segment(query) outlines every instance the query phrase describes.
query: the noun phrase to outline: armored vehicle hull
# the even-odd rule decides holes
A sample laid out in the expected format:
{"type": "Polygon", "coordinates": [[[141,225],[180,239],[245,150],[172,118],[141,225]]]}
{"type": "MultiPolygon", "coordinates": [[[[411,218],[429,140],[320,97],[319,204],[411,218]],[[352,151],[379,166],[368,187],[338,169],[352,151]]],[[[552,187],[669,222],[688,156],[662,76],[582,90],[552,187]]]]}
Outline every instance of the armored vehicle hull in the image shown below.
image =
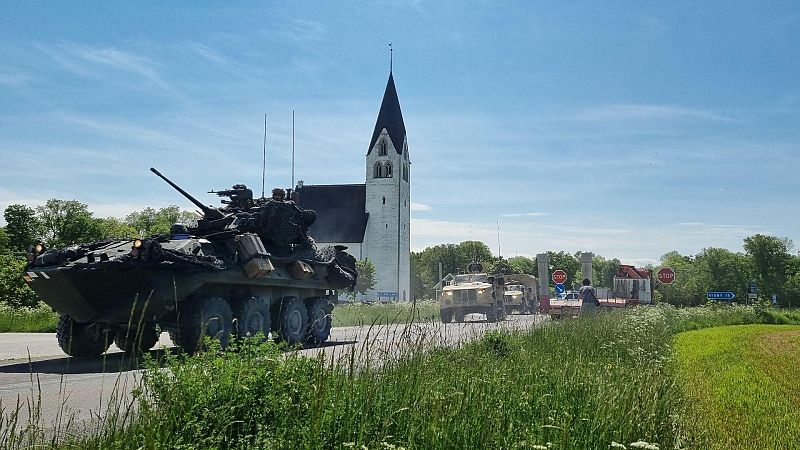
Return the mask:
{"type": "MultiPolygon", "coordinates": [[[[340,246],[317,248],[306,233],[316,214],[312,211],[299,209],[290,201],[263,198],[220,209],[205,206],[155,170],[151,169],[204,211],[195,228],[176,223],[169,234],[142,239],[106,241],[72,246],[65,249],[47,250],[40,244],[30,250],[24,280],[43,300],[61,314],[57,335],[62,350],[73,356],[101,355],[114,341],[122,350],[131,352],[147,350],[156,344],[160,330],[168,331],[174,343],[190,353],[201,348],[206,337],[216,339],[225,347],[231,337],[271,336],[293,344],[326,342],[330,334],[332,310],[340,289],[351,289],[356,281],[355,260],[340,246]]],[[[244,185],[235,185],[236,193],[247,191],[244,185]]]]}

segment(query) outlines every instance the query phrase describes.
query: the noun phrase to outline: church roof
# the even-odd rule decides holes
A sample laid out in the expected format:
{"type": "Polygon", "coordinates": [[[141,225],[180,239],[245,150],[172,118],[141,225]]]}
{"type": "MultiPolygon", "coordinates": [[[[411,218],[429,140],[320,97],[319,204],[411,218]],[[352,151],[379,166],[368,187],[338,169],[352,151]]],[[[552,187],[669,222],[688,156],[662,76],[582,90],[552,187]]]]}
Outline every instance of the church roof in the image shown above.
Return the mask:
{"type": "Polygon", "coordinates": [[[402,154],[403,148],[403,143],[406,135],[406,131],[398,98],[394,82],[393,76],[390,71],[389,78],[387,84],[368,150],[368,155],[372,151],[382,130],[386,129],[393,144],[398,154],[402,154]]]}
{"type": "Polygon", "coordinates": [[[309,234],[316,242],[325,243],[359,243],[363,242],[368,215],[365,211],[366,189],[366,184],[346,184],[342,185],[305,185],[298,188],[298,206],[304,209],[311,209],[317,211],[317,219],[309,229],[309,234]]]}

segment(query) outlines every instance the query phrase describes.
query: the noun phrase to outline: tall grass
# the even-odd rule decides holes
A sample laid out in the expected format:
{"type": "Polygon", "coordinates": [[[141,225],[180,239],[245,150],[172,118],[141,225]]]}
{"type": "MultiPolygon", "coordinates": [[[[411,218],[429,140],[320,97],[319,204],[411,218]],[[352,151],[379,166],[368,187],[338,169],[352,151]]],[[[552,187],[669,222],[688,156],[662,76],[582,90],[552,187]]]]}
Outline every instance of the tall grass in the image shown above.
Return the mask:
{"type": "Polygon", "coordinates": [[[34,308],[12,308],[0,305],[0,332],[55,332],[59,316],[48,306],[44,305],[34,308]]]}
{"type": "MultiPolygon", "coordinates": [[[[352,347],[349,353],[332,362],[324,353],[312,359],[284,352],[273,343],[248,342],[226,353],[213,348],[196,356],[166,355],[163,361],[150,360],[142,382],[129,401],[104,420],[91,437],[64,437],[66,446],[78,448],[425,448],[622,448],[696,448],[696,429],[687,426],[692,420],[671,348],[674,335],[682,330],[736,323],[758,322],[762,318],[750,308],[701,308],[678,310],[667,306],[615,312],[539,326],[523,331],[494,331],[455,348],[432,345],[438,339],[408,331],[391,352],[374,340],[376,347],[352,347]]],[[[442,334],[461,326],[441,324],[424,328],[410,325],[405,328],[442,334]]],[[[35,435],[36,429],[26,429],[16,433],[35,435]]]]}

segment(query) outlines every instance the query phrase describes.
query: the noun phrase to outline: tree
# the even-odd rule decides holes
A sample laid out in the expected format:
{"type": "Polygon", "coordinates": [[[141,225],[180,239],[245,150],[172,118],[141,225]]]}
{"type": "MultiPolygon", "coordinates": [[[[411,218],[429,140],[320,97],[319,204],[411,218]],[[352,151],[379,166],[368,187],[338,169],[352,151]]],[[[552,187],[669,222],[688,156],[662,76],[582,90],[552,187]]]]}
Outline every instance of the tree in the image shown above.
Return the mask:
{"type": "Polygon", "coordinates": [[[171,225],[175,223],[191,224],[196,218],[195,212],[187,211],[182,211],[177,205],[171,205],[157,210],[149,207],[141,211],[136,211],[131,213],[125,218],[124,222],[135,230],[139,237],[144,237],[159,234],[164,234],[168,233],[171,225]]]}
{"type": "Polygon", "coordinates": [[[548,252],[549,264],[549,270],[551,274],[555,269],[560,269],[565,271],[567,275],[567,279],[564,284],[567,286],[573,286],[576,280],[576,276],[580,268],[580,263],[575,256],[563,251],[556,253],[551,251],[548,252]]]}
{"type": "Polygon", "coordinates": [[[23,282],[22,275],[26,264],[25,260],[10,254],[0,254],[0,304],[4,304],[14,307],[31,307],[36,306],[39,302],[38,296],[23,282]]]}
{"type": "Polygon", "coordinates": [[[509,264],[510,264],[514,271],[514,273],[533,274],[533,275],[537,274],[537,268],[535,263],[533,259],[522,256],[518,256],[507,259],[509,264]]]}
{"type": "Polygon", "coordinates": [[[95,219],[100,229],[100,239],[123,239],[132,238],[138,236],[137,230],[116,218],[112,217],[102,218],[95,219]]]}
{"type": "Polygon", "coordinates": [[[39,233],[39,223],[35,215],[35,211],[31,208],[27,206],[19,204],[11,204],[4,211],[4,216],[6,223],[5,231],[9,239],[8,248],[15,252],[22,253],[26,252],[29,246],[34,244],[40,238],[39,233]]]}
{"type": "Polygon", "coordinates": [[[485,269],[487,273],[500,274],[507,274],[518,273],[509,262],[509,261],[501,257],[492,262],[487,267],[485,264],[485,269]]]}
{"type": "Polygon", "coordinates": [[[789,271],[792,259],[790,252],[793,247],[792,241],[787,238],[781,238],[757,234],[744,239],[744,247],[748,255],[752,258],[753,272],[758,283],[760,292],[766,295],[777,294],[779,299],[783,303],[784,286],[787,280],[787,271],[789,271]]]}
{"type": "Polygon", "coordinates": [[[592,259],[592,265],[593,275],[592,284],[597,287],[613,288],[614,278],[621,263],[617,258],[608,260],[601,256],[595,255],[592,259]]]}
{"type": "Polygon", "coordinates": [[[354,301],[357,294],[365,294],[374,287],[376,283],[375,274],[375,265],[367,258],[356,261],[356,270],[358,274],[356,284],[352,292],[348,293],[348,294],[354,301]]]}
{"type": "Polygon", "coordinates": [[[6,231],[4,227],[0,227],[0,255],[7,254],[11,252],[10,244],[10,240],[6,231]]]}
{"type": "Polygon", "coordinates": [[[38,221],[41,226],[43,241],[50,247],[60,247],[75,243],[96,241],[101,239],[101,228],[86,205],[75,200],[49,199],[44,206],[37,206],[36,211],[38,221]]]}

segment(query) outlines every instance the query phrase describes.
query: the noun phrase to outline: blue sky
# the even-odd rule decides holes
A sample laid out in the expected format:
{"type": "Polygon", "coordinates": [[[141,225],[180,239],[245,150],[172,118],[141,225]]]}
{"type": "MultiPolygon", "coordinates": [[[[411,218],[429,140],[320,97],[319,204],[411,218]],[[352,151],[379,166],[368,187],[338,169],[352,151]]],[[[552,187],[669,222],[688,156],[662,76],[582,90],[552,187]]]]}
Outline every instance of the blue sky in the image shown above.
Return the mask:
{"type": "Polygon", "coordinates": [[[264,112],[269,118],[267,185],[290,185],[291,111],[296,110],[297,177],[310,184],[364,182],[364,158],[388,74],[388,41],[394,44],[394,74],[407,128],[412,162],[412,249],[471,238],[484,240],[496,251],[498,222],[503,255],[534,255],[545,250],[589,251],[635,263],[653,262],[670,249],[692,254],[712,245],[741,251],[743,237],[760,232],[799,239],[800,206],[800,6],[795,2],[442,2],[404,1],[400,2],[29,2],[0,5],[0,209],[11,203],[40,204],[52,197],[83,200],[98,216],[120,216],[145,206],[190,205],[146,170],[153,165],[195,194],[241,182],[259,187],[264,112]]]}

